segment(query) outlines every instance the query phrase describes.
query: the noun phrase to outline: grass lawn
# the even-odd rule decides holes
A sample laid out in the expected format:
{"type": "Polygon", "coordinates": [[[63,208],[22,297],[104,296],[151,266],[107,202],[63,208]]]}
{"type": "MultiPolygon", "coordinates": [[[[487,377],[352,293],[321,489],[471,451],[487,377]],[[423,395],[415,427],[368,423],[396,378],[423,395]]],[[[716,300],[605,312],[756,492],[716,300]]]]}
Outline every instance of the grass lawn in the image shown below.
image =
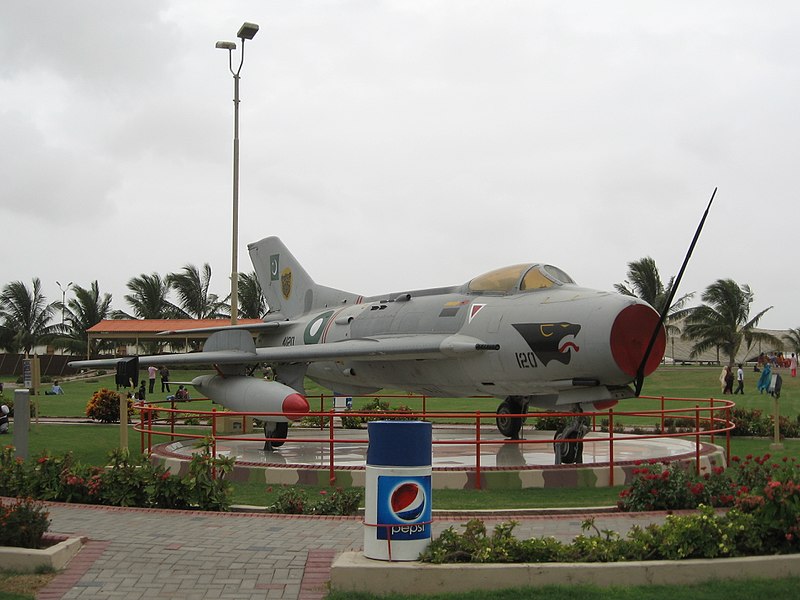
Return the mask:
{"type": "MultiPolygon", "coordinates": [[[[490,508],[533,508],[614,505],[622,487],[618,486],[613,488],[591,488],[561,489],[557,488],[513,490],[435,490],[435,508],[474,510],[490,508]]],[[[101,465],[106,463],[109,452],[119,445],[119,425],[91,424],[41,424],[31,426],[29,445],[30,456],[34,457],[46,451],[50,454],[62,454],[71,451],[78,461],[85,464],[101,465]]],[[[742,456],[772,454],[776,459],[800,455],[800,440],[794,439],[784,440],[784,451],[769,451],[771,439],[732,437],[732,454],[742,456]]],[[[273,503],[281,488],[263,483],[234,483],[234,503],[264,506],[273,503]]],[[[129,433],[129,450],[136,455],[140,449],[140,435],[131,429],[129,433]]],[[[312,496],[328,487],[304,486],[312,496]]],[[[204,430],[192,428],[185,431],[200,432],[204,430]]],[[[12,442],[9,435],[7,442],[12,442]]]]}
{"type": "MultiPolygon", "coordinates": [[[[775,581],[720,582],[693,586],[656,586],[604,589],[585,586],[567,586],[434,596],[440,600],[517,600],[532,598],[552,600],[579,598],[593,600],[645,600],[668,597],[674,600],[727,600],[732,597],[745,600],[766,597],[777,599],[797,597],[799,579],[784,579],[775,581]]],[[[621,487],[603,488],[505,490],[435,490],[434,508],[472,510],[482,509],[587,506],[606,506],[615,504],[621,487]]],[[[80,462],[91,464],[104,464],[109,451],[119,444],[119,426],[98,424],[41,424],[31,426],[30,447],[32,457],[45,451],[56,454],[72,451],[80,462]]],[[[718,369],[701,367],[663,367],[647,380],[645,390],[648,395],[705,398],[719,395],[717,384],[718,369]]],[[[112,376],[107,376],[93,381],[66,382],[64,396],[39,396],[41,413],[45,416],[84,417],[86,403],[97,388],[114,386],[112,376]]],[[[281,487],[255,483],[234,483],[234,503],[267,506],[275,500],[281,487]]],[[[493,411],[499,401],[492,399],[432,399],[427,402],[428,411],[493,411]]],[[[16,577],[0,573],[0,600],[32,599],[35,583],[16,583],[16,577]]],[[[788,377],[784,379],[781,413],[796,417],[800,412],[800,382],[788,377]]],[[[769,452],[770,439],[733,437],[732,453],[736,455],[762,455],[769,452]]],[[[734,398],[740,406],[771,410],[772,398],[754,392],[755,374],[749,372],[747,382],[748,395],[734,398]]],[[[800,455],[800,440],[784,440],[785,450],[771,453],[776,458],[800,455]]],[[[372,600],[378,597],[368,595],[330,593],[328,600],[372,600]]],[[[635,410],[652,406],[652,401],[642,399],[623,402],[621,408],[635,410]]],[[[421,399],[390,399],[391,405],[406,404],[421,411],[421,399]]],[[[139,452],[140,435],[130,430],[129,447],[132,453],[139,452]]],[[[200,372],[175,371],[173,378],[188,381],[200,372]]],[[[313,398],[323,391],[310,385],[309,393],[312,409],[318,409],[313,398]]],[[[304,486],[310,495],[318,494],[324,487],[304,486]]],[[[393,595],[380,597],[392,600],[415,597],[393,595]]],[[[191,404],[204,409],[211,408],[209,402],[191,404]]],[[[370,399],[355,399],[356,409],[370,399]]]]}
{"type": "MultiPolygon", "coordinates": [[[[615,504],[620,487],[609,489],[580,488],[567,490],[540,489],[496,491],[488,490],[436,490],[436,506],[442,509],[457,509],[595,506],[615,504]]],[[[81,463],[98,465],[106,463],[108,452],[119,445],[119,426],[96,423],[89,425],[60,425],[39,423],[32,425],[29,449],[32,457],[46,451],[54,455],[71,451],[81,463]]],[[[660,368],[646,383],[646,393],[653,395],[705,398],[718,395],[717,367],[669,367],[660,368]]],[[[102,387],[115,388],[111,374],[94,380],[63,383],[64,396],[39,396],[41,413],[46,416],[85,417],[85,406],[94,391],[102,387]]],[[[254,483],[236,483],[235,488],[235,503],[266,506],[272,503],[280,488],[254,483]]],[[[431,399],[426,402],[428,410],[466,411],[471,410],[493,411],[497,403],[495,399],[431,399]]],[[[796,417],[800,410],[800,380],[785,377],[780,412],[796,417]]],[[[762,455],[769,452],[770,440],[733,437],[732,454],[745,455],[762,455]]],[[[735,397],[737,404],[767,410],[772,407],[772,398],[752,391],[755,385],[748,385],[749,394],[735,397]]],[[[800,440],[786,440],[784,452],[772,453],[778,458],[800,455],[800,440]]],[[[653,406],[653,400],[638,399],[621,402],[620,407],[633,410],[653,406]]],[[[391,405],[407,404],[417,411],[422,409],[422,399],[391,398],[391,405]]],[[[308,392],[313,410],[318,410],[318,397],[324,390],[310,383],[308,392]]],[[[131,429],[129,433],[129,448],[133,454],[140,451],[140,435],[131,429]]],[[[203,371],[176,371],[172,374],[175,380],[187,381],[203,371]]],[[[210,401],[201,401],[178,407],[183,410],[211,408],[210,401]]],[[[355,398],[354,403],[356,409],[373,399],[355,398]]],[[[157,381],[155,398],[163,398],[157,381]]],[[[308,487],[309,493],[314,494],[324,488],[308,487]]],[[[325,409],[330,409],[330,401],[326,399],[325,409]]],[[[749,373],[751,381],[757,374],[749,373]]],[[[655,424],[656,417],[648,419],[655,424]]]]}
{"type": "MultiPolygon", "coordinates": [[[[765,597],[774,600],[788,600],[798,598],[799,578],[786,578],[777,580],[720,581],[688,586],[664,586],[654,585],[629,587],[602,588],[583,585],[548,586],[540,588],[525,588],[491,591],[479,591],[463,594],[440,594],[424,597],[430,600],[621,600],[662,600],[666,598],[673,600],[728,600],[732,598],[739,600],[760,600],[765,597]]],[[[326,600],[401,600],[421,597],[420,596],[391,594],[378,596],[357,593],[331,592],[326,596],[326,600]]]]}
{"type": "Polygon", "coordinates": [[[55,572],[40,574],[22,574],[0,571],[0,600],[29,600],[34,598],[35,592],[46,585],[56,576],[55,572]]]}
{"type": "MultiPolygon", "coordinates": [[[[712,397],[723,398],[718,383],[719,367],[681,366],[663,366],[646,380],[643,392],[648,396],[707,399],[712,397]]],[[[85,417],[85,407],[94,392],[102,387],[115,389],[113,375],[109,374],[98,378],[63,382],[64,395],[56,396],[41,395],[37,397],[41,416],[56,417],[85,417]]],[[[458,398],[448,399],[433,398],[425,400],[427,411],[470,412],[478,410],[485,412],[494,412],[500,401],[493,398],[458,398]]],[[[741,407],[771,410],[771,397],[755,392],[755,386],[758,375],[750,370],[745,372],[746,394],[731,398],[741,407]]],[[[783,393],[781,399],[781,413],[793,417],[800,415],[800,378],[791,378],[787,371],[783,371],[783,393]]],[[[636,411],[655,407],[653,400],[631,399],[617,404],[616,411],[636,411]]],[[[331,393],[307,379],[307,394],[312,411],[318,411],[320,406],[319,397],[321,393],[327,396],[331,393]]],[[[387,398],[392,406],[404,404],[417,411],[422,411],[422,398],[406,397],[387,398]]],[[[171,374],[175,382],[186,382],[198,375],[211,372],[196,370],[176,370],[171,374]]],[[[194,402],[179,408],[206,410],[211,408],[211,402],[194,402]]],[[[168,394],[160,392],[160,382],[157,380],[154,395],[148,396],[148,400],[164,400],[168,394]]],[[[354,408],[357,409],[380,395],[375,393],[367,398],[354,398],[354,408]]],[[[331,410],[331,399],[326,397],[323,410],[331,410]]],[[[400,392],[388,390],[385,392],[404,395],[400,392]]],[[[146,371],[142,371],[140,377],[147,378],[146,371]]],[[[646,420],[655,423],[654,417],[646,420]]],[[[49,389],[49,385],[44,385],[43,390],[49,389]]],[[[688,407],[693,408],[694,404],[689,402],[688,407]]]]}

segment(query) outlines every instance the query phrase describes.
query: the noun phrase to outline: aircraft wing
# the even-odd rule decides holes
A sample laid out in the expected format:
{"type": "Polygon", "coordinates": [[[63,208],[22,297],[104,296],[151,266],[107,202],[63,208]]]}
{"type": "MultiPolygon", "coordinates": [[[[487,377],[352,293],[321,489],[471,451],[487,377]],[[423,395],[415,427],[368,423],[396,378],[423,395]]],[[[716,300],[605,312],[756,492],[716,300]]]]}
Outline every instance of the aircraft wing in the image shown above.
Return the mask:
{"type": "MultiPolygon", "coordinates": [[[[476,338],[457,334],[453,335],[425,335],[376,337],[320,344],[244,349],[217,349],[193,353],[145,356],[139,356],[140,363],[156,366],[234,364],[312,362],[344,359],[369,361],[380,360],[412,360],[446,358],[469,355],[499,349],[499,345],[487,344],[476,338]]],[[[121,359],[100,359],[98,360],[72,361],[68,365],[75,368],[93,368],[112,367],[121,359]]]]}
{"type": "Polygon", "coordinates": [[[212,327],[159,331],[156,335],[196,334],[197,333],[214,333],[220,331],[242,330],[252,332],[265,331],[279,328],[294,324],[296,321],[285,320],[283,321],[271,321],[255,324],[227,325],[212,327]]]}

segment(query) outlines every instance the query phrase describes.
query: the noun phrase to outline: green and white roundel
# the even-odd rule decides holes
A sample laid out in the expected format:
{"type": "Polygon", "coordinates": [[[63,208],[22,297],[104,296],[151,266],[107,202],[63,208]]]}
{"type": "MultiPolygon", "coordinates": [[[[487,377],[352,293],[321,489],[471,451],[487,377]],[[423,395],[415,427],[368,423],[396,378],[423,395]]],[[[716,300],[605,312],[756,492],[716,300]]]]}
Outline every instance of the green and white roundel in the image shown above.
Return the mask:
{"type": "Polygon", "coordinates": [[[320,340],[321,336],[334,312],[332,310],[321,314],[314,318],[306,327],[304,333],[304,344],[317,344],[320,340]]]}

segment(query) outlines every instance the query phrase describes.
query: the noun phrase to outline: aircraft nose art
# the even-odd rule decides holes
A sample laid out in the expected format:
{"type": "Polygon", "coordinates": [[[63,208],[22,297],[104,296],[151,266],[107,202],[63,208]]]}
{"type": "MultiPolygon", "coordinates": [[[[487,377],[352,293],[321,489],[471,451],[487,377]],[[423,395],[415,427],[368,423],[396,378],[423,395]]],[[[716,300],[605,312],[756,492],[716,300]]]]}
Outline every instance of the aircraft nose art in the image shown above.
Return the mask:
{"type": "MultiPolygon", "coordinates": [[[[613,324],[610,337],[610,346],[613,357],[619,368],[626,374],[635,377],[654,330],[659,320],[659,315],[649,306],[642,304],[632,304],[620,311],[613,324]]],[[[653,348],[645,366],[644,375],[648,375],[655,371],[664,355],[666,344],[665,328],[661,326],[653,348]]]]}

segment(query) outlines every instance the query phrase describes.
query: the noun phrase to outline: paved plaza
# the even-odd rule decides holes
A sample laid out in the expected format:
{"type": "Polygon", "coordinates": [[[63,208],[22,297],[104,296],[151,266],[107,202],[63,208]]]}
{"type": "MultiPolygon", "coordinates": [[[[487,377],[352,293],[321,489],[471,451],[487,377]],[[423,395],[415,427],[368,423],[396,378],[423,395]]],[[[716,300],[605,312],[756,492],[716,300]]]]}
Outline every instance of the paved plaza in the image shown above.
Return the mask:
{"type": "MultiPolygon", "coordinates": [[[[214,513],[50,504],[51,532],[85,536],[89,541],[68,567],[36,596],[43,600],[96,598],[157,599],[260,599],[318,600],[326,595],[331,563],[338,552],[363,548],[363,525],[360,517],[309,517],[245,513],[214,513]]],[[[520,537],[548,535],[567,541],[579,533],[581,524],[588,514],[550,515],[514,516],[519,523],[515,532],[520,537]]],[[[663,521],[663,514],[648,513],[628,515],[596,514],[598,528],[627,531],[632,525],[663,521]]],[[[435,517],[434,536],[448,526],[464,523],[475,515],[435,517]]],[[[484,519],[490,527],[509,518],[485,515],[484,519]]]]}

